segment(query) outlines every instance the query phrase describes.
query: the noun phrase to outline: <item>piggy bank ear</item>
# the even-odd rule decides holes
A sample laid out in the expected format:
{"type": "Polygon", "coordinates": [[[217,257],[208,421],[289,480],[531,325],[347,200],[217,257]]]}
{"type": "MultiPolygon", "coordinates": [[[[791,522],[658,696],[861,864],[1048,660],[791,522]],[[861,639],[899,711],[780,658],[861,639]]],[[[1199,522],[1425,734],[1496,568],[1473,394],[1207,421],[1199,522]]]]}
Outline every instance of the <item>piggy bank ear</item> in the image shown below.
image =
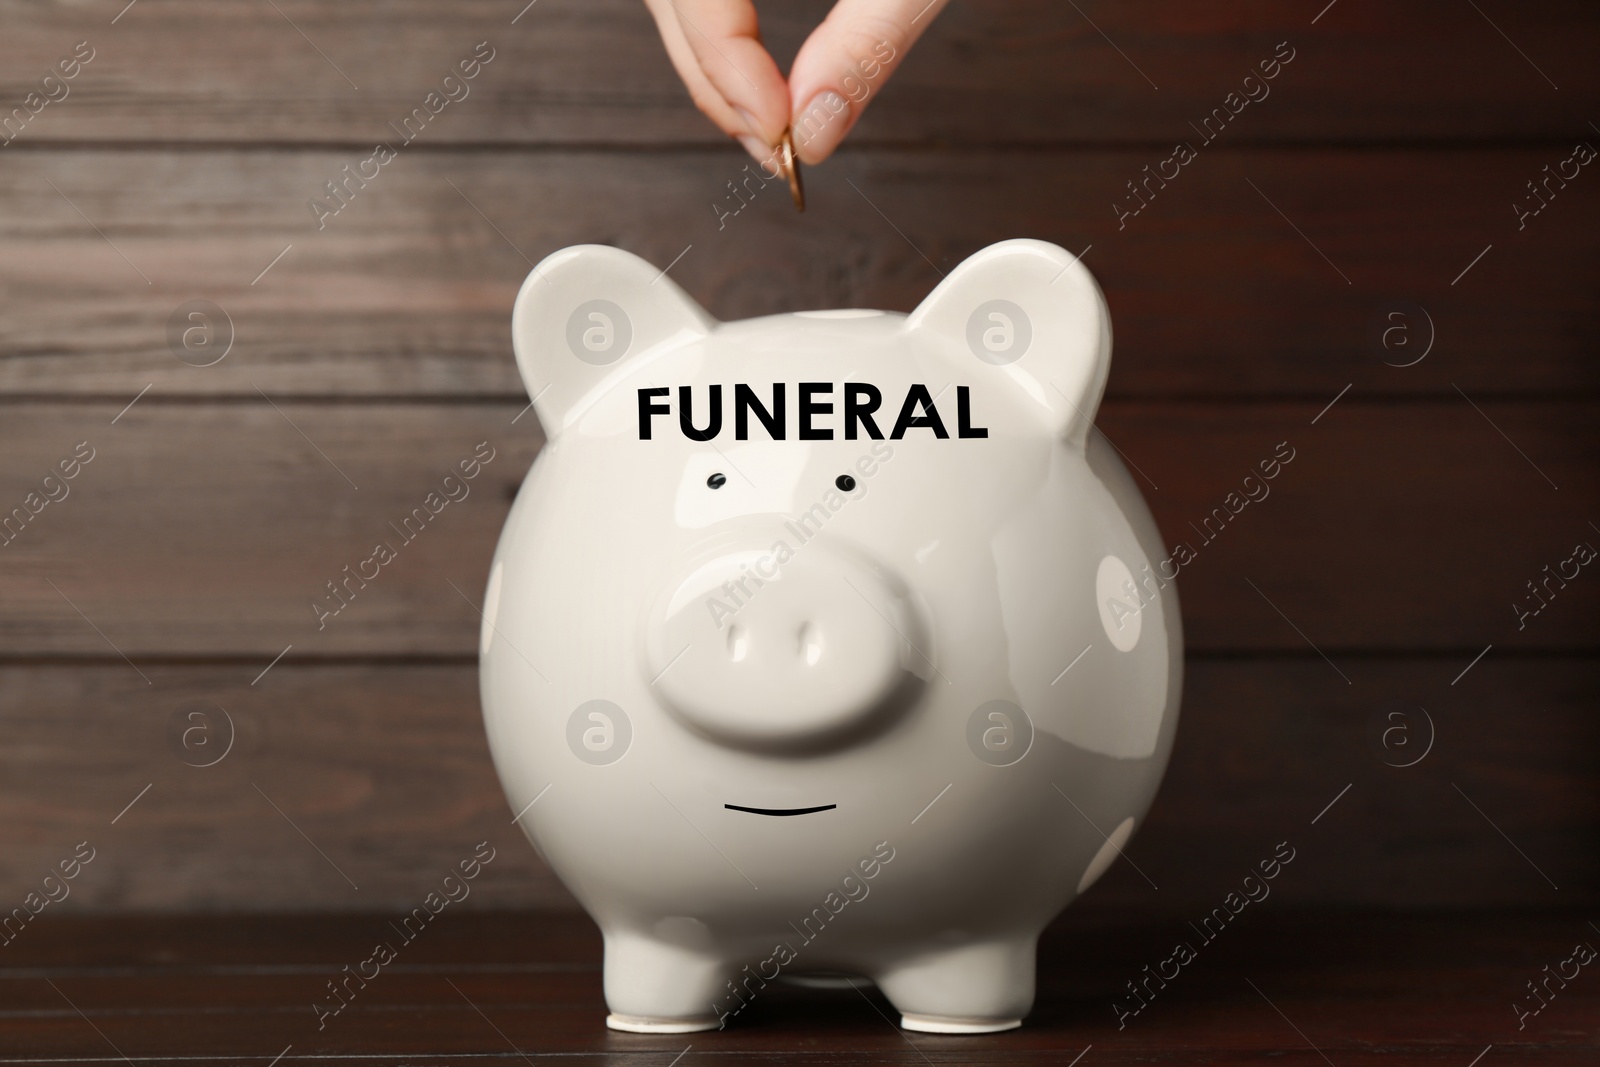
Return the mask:
{"type": "Polygon", "coordinates": [[[970,361],[970,374],[1010,378],[1035,404],[1050,430],[1083,447],[1099,404],[1109,370],[1111,333],[1108,308],[1095,280],[1077,258],[1055,244],[1019,239],[994,244],[965,260],[926,298],[907,320],[907,328],[940,337],[957,360],[970,361]]]}
{"type": "Polygon", "coordinates": [[[586,245],[567,248],[545,258],[527,277],[515,302],[512,325],[513,346],[522,378],[548,436],[554,438],[587,407],[587,401],[621,371],[660,348],[706,335],[717,323],[661,271],[636,255],[608,246],[586,245]]]}

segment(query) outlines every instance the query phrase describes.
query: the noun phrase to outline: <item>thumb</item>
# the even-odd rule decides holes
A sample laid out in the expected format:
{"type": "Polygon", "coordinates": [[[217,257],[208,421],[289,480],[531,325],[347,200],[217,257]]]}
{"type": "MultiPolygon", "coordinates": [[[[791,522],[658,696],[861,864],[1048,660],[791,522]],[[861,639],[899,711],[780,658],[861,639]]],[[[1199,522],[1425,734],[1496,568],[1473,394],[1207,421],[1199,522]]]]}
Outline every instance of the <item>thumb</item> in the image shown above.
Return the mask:
{"type": "Polygon", "coordinates": [[[791,124],[798,153],[803,163],[814,164],[828,158],[856,122],[870,99],[879,91],[915,41],[949,0],[840,0],[820,26],[812,34],[798,53],[790,74],[791,124]]]}

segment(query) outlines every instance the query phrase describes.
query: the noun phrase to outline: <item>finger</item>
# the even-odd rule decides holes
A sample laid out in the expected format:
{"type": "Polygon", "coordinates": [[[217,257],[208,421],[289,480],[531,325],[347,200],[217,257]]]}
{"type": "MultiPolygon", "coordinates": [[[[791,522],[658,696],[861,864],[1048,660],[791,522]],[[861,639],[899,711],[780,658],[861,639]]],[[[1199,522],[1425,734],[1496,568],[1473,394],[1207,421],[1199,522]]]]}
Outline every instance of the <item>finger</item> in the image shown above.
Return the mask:
{"type": "Polygon", "coordinates": [[[799,157],[808,164],[826,159],[858,120],[868,101],[875,96],[909,49],[949,0],[841,0],[802,46],[791,71],[789,85],[794,135],[799,157]]]}
{"type": "Polygon", "coordinates": [[[783,76],[760,41],[756,12],[749,0],[646,0],[661,30],[668,52],[698,107],[725,132],[740,139],[758,159],[768,155],[788,124],[789,96],[783,76]]]}
{"type": "Polygon", "coordinates": [[[699,61],[686,38],[684,29],[670,0],[643,0],[656,23],[670,60],[696,106],[720,128],[731,136],[737,137],[747,132],[737,114],[713,86],[700,67],[699,61]]]}

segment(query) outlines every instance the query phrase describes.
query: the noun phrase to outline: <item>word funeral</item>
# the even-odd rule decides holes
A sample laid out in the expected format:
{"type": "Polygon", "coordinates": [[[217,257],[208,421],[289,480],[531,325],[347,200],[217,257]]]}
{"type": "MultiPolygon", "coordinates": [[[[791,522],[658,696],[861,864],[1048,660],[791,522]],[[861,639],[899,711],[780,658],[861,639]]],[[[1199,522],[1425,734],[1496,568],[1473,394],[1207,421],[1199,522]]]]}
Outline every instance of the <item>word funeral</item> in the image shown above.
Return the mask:
{"type": "Polygon", "coordinates": [[[1566,588],[1567,582],[1577,578],[1581,568],[1596,558],[1596,551],[1591,544],[1586,542],[1576,545],[1571,556],[1557,564],[1554,573],[1548,563],[1542,569],[1544,576],[1536,587],[1535,580],[1529,580],[1526,584],[1531,596],[1526,600],[1527,606],[1514,602],[1512,606],[1518,620],[1518,630],[1525,629],[1528,619],[1541,613],[1556,596],[1558,591],[1566,588]],[[1552,582],[1556,583],[1556,588],[1551,587],[1552,582]],[[1544,596],[1538,591],[1542,587],[1544,596]]]}
{"type": "Polygon", "coordinates": [[[1529,1001],[1539,1006],[1530,1009],[1516,1002],[1511,1006],[1519,1021],[1519,1030],[1524,1029],[1529,1018],[1536,1016],[1556,997],[1558,991],[1565,988],[1567,983],[1578,976],[1582,968],[1596,959],[1596,949],[1587,942],[1575,946],[1571,955],[1559,963],[1553,973],[1549,964],[1542,968],[1543,977],[1537,987],[1532,979],[1526,983],[1531,995],[1529,1001]],[[1558,984],[1559,989],[1551,988],[1552,979],[1558,984]],[[1541,986],[1545,995],[1539,994],[1541,986]],[[1570,973],[1565,969],[1571,967],[1570,973]]]}
{"type": "MultiPolygon", "coordinates": [[[[414,908],[395,929],[402,939],[399,949],[415,940],[426,926],[450,904],[464,901],[470,893],[469,883],[496,857],[496,851],[486,840],[476,846],[473,858],[460,861],[458,866],[461,873],[459,877],[453,872],[443,877],[439,890],[427,892],[422,904],[414,908]]],[[[376,945],[371,955],[357,964],[354,973],[346,963],[340,974],[326,983],[331,996],[312,1006],[319,1020],[319,1031],[325,1028],[328,1019],[338,1015],[371,980],[375,980],[386,966],[398,958],[398,949],[387,940],[376,945]]]]}
{"type": "MultiPolygon", "coordinates": [[[[1224,898],[1222,905],[1215,908],[1203,919],[1199,927],[1190,924],[1200,936],[1202,947],[1216,939],[1231,920],[1243,912],[1249,904],[1262,902],[1270,893],[1269,883],[1296,857],[1296,851],[1286,840],[1275,847],[1273,858],[1258,861],[1259,878],[1253,873],[1244,877],[1241,883],[1242,894],[1231,890],[1224,898]]],[[[1153,969],[1148,963],[1143,969],[1143,978],[1137,981],[1129,980],[1126,984],[1138,1007],[1129,1008],[1114,1002],[1112,1007],[1118,1018],[1119,1030],[1125,1028],[1128,1019],[1142,1012],[1169,981],[1175,980],[1186,966],[1198,957],[1198,951],[1187,941],[1181,941],[1174,949],[1172,954],[1158,962],[1153,969]]]]}
{"type": "MultiPolygon", "coordinates": [[[[896,852],[886,840],[874,845],[872,855],[862,859],[841,878],[838,890],[830,890],[799,926],[790,925],[801,935],[801,950],[817,937],[831,920],[839,915],[850,903],[863,901],[871,891],[867,882],[874,878],[895,858],[896,852]]],[[[729,1019],[742,1011],[767,982],[776,979],[784,968],[798,958],[799,952],[789,941],[777,943],[769,957],[757,964],[754,973],[748,963],[727,985],[735,1005],[725,1010],[713,1002],[712,1011],[720,1020],[719,1030],[725,1028],[729,1019]]]]}
{"type": "MultiPolygon", "coordinates": [[[[775,382],[769,406],[751,386],[740,383],[733,386],[734,430],[736,440],[748,440],[752,413],[774,442],[788,439],[788,385],[775,382]]],[[[871,384],[850,382],[843,384],[843,420],[844,440],[857,440],[863,427],[869,439],[882,440],[885,436],[874,417],[884,402],[881,390],[871,384]]],[[[835,405],[830,398],[836,386],[829,382],[797,382],[797,440],[834,440],[834,428],[815,424],[817,417],[835,414],[835,405]]],[[[890,439],[900,440],[913,428],[929,429],[937,439],[949,439],[950,433],[926,385],[911,384],[890,432],[890,439]]],[[[678,388],[678,426],[684,437],[694,441],[709,441],[720,435],[724,425],[723,386],[709,385],[704,427],[695,426],[693,388],[684,385],[678,388]]],[[[669,387],[638,388],[639,440],[652,440],[653,417],[672,414],[670,399],[669,387]]],[[[961,438],[987,438],[989,429],[972,425],[970,387],[957,387],[957,436],[961,438]]]]}
{"type": "MultiPolygon", "coordinates": [[[[1253,72],[1245,76],[1241,84],[1241,91],[1228,91],[1220,107],[1214,107],[1198,126],[1189,123],[1203,139],[1201,147],[1207,146],[1218,137],[1226,126],[1252,103],[1264,101],[1271,92],[1267,82],[1278,76],[1283,67],[1295,58],[1296,52],[1286,40],[1277,45],[1273,58],[1263,60],[1258,63],[1260,78],[1253,72]]],[[[1119,221],[1119,230],[1126,228],[1127,219],[1139,215],[1155,197],[1157,190],[1165,188],[1167,182],[1175,180],[1186,166],[1198,157],[1198,151],[1190,141],[1177,143],[1172,155],[1156,164],[1154,174],[1148,164],[1143,169],[1144,178],[1136,185],[1133,179],[1126,183],[1131,195],[1123,198],[1129,206],[1113,203],[1113,211],[1119,221]]]]}
{"type": "Polygon", "coordinates": [[[1551,167],[1547,163],[1542,169],[1545,176],[1536,183],[1533,179],[1525,184],[1532,195],[1526,202],[1519,200],[1511,203],[1519,223],[1519,231],[1525,228],[1529,218],[1536,216],[1555,199],[1557,189],[1550,188],[1553,180],[1559,189],[1566,189],[1566,183],[1579,175],[1581,168],[1596,158],[1596,149],[1585,141],[1575,145],[1572,155],[1557,164],[1555,173],[1551,173],[1551,167]]]}
{"type": "Polygon", "coordinates": [[[312,198],[306,202],[321,231],[326,227],[328,218],[338,215],[368,183],[378,177],[382,169],[398,157],[399,149],[408,146],[450,103],[464,101],[472,89],[467,83],[479,75],[484,67],[496,57],[496,51],[485,41],[475,46],[472,56],[461,60],[442,78],[438,90],[427,92],[421,104],[400,120],[402,125],[388,124],[402,137],[398,148],[389,141],[378,143],[369,157],[357,163],[355,170],[345,163],[340,176],[323,184],[327,200],[312,198]]]}
{"type": "Polygon", "coordinates": [[[83,67],[95,58],[96,50],[85,40],[76,44],[71,56],[60,59],[37,81],[37,88],[27,93],[20,105],[12,109],[9,115],[0,120],[0,148],[9,145],[49,104],[64,101],[70,93],[70,88],[66,83],[77,76],[83,67]]]}

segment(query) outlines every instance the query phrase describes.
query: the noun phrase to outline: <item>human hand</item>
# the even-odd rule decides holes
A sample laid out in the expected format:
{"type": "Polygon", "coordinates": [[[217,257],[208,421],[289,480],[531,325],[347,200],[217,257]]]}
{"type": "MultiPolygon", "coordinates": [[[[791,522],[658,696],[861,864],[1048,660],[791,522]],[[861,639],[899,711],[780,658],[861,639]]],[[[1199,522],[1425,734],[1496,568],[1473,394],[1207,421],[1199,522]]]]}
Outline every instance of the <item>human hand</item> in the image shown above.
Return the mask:
{"type": "Polygon", "coordinates": [[[949,0],[840,0],[799,50],[787,82],[760,40],[757,16],[752,0],[644,0],[656,22],[670,58],[697,106],[721,129],[739,141],[758,161],[768,162],[785,129],[792,127],[797,154],[808,165],[827,159],[859,118],[867,102],[949,0]]]}

